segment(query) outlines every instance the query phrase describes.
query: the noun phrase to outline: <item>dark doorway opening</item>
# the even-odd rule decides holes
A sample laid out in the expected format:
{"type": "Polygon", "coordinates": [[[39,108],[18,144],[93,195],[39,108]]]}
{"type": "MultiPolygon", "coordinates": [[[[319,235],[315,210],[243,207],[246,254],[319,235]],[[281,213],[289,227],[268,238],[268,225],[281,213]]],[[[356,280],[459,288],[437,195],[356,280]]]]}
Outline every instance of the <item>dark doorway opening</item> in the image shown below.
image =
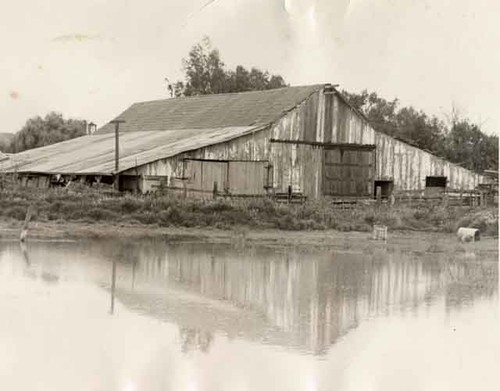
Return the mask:
{"type": "Polygon", "coordinates": [[[377,193],[377,187],[380,187],[381,195],[381,197],[386,199],[387,198],[392,194],[393,190],[393,181],[387,180],[375,180],[374,183],[374,196],[376,199],[377,193]]]}
{"type": "Polygon", "coordinates": [[[120,175],[119,178],[119,191],[139,192],[140,190],[139,182],[140,178],[139,176],[127,175],[120,175]]]}
{"type": "Polygon", "coordinates": [[[443,176],[427,176],[426,179],[426,187],[440,187],[445,188],[447,184],[447,177],[443,176]]]}
{"type": "Polygon", "coordinates": [[[447,177],[443,176],[427,176],[426,178],[425,197],[432,198],[437,197],[441,197],[444,192],[445,194],[447,183],[447,177]]]}

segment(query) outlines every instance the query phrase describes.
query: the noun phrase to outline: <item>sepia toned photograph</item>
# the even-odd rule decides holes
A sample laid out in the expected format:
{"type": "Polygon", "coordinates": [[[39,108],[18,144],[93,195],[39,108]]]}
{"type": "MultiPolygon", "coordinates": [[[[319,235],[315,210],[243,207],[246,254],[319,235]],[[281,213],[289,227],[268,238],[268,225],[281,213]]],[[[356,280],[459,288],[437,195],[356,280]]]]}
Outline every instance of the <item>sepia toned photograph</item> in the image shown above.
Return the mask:
{"type": "Polygon", "coordinates": [[[0,291],[0,390],[13,391],[500,391],[500,325],[498,176],[500,113],[497,95],[500,91],[500,4],[492,0],[20,0],[0,6],[0,291]]]}

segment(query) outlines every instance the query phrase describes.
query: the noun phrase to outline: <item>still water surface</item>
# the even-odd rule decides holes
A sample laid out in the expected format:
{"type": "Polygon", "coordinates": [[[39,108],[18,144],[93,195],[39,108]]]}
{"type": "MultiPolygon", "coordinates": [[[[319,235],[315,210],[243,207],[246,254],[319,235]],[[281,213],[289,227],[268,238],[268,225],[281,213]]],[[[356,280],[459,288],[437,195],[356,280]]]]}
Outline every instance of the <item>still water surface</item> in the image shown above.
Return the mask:
{"type": "Polygon", "coordinates": [[[0,390],[229,390],[454,390],[500,390],[500,308],[498,294],[498,262],[496,255],[480,257],[470,253],[425,253],[378,250],[371,252],[246,247],[242,249],[220,244],[185,243],[169,244],[150,241],[104,243],[96,241],[81,243],[32,242],[22,249],[18,243],[0,242],[0,390]]]}

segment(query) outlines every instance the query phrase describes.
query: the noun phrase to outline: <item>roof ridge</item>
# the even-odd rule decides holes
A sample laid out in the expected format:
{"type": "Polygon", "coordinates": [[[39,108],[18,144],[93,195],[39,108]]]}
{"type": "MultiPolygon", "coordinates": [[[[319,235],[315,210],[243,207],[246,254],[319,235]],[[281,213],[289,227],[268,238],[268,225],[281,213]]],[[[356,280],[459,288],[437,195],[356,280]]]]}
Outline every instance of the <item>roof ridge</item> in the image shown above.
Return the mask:
{"type": "Polygon", "coordinates": [[[167,101],[174,100],[178,100],[201,99],[216,96],[223,96],[243,94],[262,93],[273,92],[286,89],[311,88],[315,88],[319,89],[325,86],[329,85],[329,83],[323,83],[319,84],[303,85],[292,86],[288,86],[276,88],[260,90],[241,91],[233,92],[217,93],[209,94],[205,94],[186,96],[175,97],[167,98],[136,102],[131,105],[136,105],[167,101]]]}
{"type": "MultiPolygon", "coordinates": [[[[283,115],[314,94],[332,85],[325,83],[300,86],[283,87],[275,89],[192,96],[148,101],[134,103],[121,113],[117,118],[127,121],[119,128],[124,131],[143,130],[159,130],[197,128],[201,129],[224,126],[247,126],[251,124],[270,124],[282,117],[283,115]]],[[[115,128],[108,123],[98,129],[95,133],[113,132],[115,128]]]]}

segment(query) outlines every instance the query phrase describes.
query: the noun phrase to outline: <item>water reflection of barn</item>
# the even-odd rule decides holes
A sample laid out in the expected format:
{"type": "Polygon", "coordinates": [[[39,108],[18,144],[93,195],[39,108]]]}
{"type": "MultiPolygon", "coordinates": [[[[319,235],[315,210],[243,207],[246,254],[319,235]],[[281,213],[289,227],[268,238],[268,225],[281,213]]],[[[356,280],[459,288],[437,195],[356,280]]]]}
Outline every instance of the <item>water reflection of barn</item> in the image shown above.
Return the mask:
{"type": "MultiPolygon", "coordinates": [[[[387,253],[376,255],[332,252],[329,256],[288,251],[278,253],[260,250],[253,254],[237,252],[215,246],[208,250],[205,246],[171,247],[160,256],[144,247],[135,268],[135,293],[141,292],[142,287],[158,286],[160,290],[150,296],[134,294],[124,288],[117,295],[124,304],[149,314],[179,324],[183,337],[203,347],[211,342],[206,330],[282,346],[291,346],[317,354],[324,354],[335,341],[370,316],[384,316],[396,311],[412,311],[422,304],[434,302],[440,293],[446,294],[450,276],[461,274],[467,284],[467,264],[438,260],[413,258],[409,255],[387,253]],[[183,294],[170,301],[162,301],[161,289],[167,287],[183,294]],[[388,262],[379,257],[389,257],[388,262]],[[137,303],[138,298],[146,302],[137,303]]],[[[474,294],[493,294],[485,283],[482,289],[476,290],[474,294]]],[[[496,270],[486,267],[494,274],[496,270]]]]}
{"type": "Polygon", "coordinates": [[[13,155],[0,162],[0,171],[17,174],[26,185],[45,186],[56,176],[59,183],[69,180],[112,183],[120,173],[119,186],[124,190],[147,192],[161,187],[167,191],[181,191],[190,196],[209,196],[214,193],[233,196],[295,194],[313,199],[321,197],[374,197],[375,187],[380,187],[383,197],[392,192],[412,191],[433,196],[448,190],[471,190],[484,181],[483,177],[422,150],[374,130],[362,114],[349,105],[344,96],[330,84],[281,88],[274,90],[168,99],[136,103],[119,115],[119,119],[127,121],[121,125],[119,170],[115,172],[114,151],[114,125],[108,124],[90,135],[13,155]]]}

